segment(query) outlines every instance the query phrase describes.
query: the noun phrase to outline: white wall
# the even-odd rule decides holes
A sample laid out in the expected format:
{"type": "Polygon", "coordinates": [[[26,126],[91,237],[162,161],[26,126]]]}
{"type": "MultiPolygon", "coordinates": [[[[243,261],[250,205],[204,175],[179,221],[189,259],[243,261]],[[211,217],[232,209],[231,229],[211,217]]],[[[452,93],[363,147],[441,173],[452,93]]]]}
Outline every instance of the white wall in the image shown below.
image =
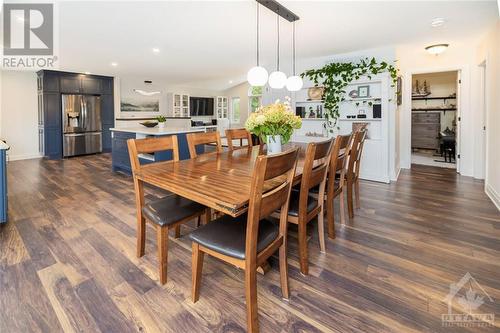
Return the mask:
{"type": "Polygon", "coordinates": [[[37,106],[38,108],[36,77],[36,73],[25,71],[2,71],[1,102],[0,135],[10,145],[9,158],[11,160],[32,158],[39,157],[38,148],[38,121],[37,106]]]}
{"type": "Polygon", "coordinates": [[[239,128],[244,127],[245,122],[248,117],[249,113],[249,101],[248,92],[250,85],[246,82],[245,82],[227,90],[222,93],[223,96],[227,96],[229,98],[230,108],[230,116],[232,116],[232,112],[231,97],[240,97],[240,123],[230,123],[230,128],[239,128]]]}
{"type": "Polygon", "coordinates": [[[487,156],[485,186],[485,190],[488,195],[500,210],[500,135],[500,37],[500,19],[496,25],[488,32],[479,45],[476,61],[478,65],[486,60],[486,122],[487,126],[486,135],[486,152],[487,156]]]}

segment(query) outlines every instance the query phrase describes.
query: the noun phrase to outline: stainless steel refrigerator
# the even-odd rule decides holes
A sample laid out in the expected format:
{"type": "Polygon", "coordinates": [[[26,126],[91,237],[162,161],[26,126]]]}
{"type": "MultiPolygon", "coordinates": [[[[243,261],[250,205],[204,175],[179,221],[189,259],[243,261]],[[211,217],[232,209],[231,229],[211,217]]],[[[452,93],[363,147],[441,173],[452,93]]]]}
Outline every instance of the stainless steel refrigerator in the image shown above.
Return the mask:
{"type": "Polygon", "coordinates": [[[102,135],[101,112],[101,105],[100,96],[86,95],[78,95],[62,94],[62,101],[63,151],[63,157],[88,154],[97,153],[102,151],[102,135]]]}

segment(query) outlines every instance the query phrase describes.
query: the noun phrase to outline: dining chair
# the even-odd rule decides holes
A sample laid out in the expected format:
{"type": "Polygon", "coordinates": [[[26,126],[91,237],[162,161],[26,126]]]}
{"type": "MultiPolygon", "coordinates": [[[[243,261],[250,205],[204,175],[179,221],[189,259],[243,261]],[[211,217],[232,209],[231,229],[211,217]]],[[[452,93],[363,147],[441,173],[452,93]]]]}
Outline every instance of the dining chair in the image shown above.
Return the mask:
{"type": "Polygon", "coordinates": [[[194,158],[198,156],[196,149],[197,145],[202,145],[215,144],[217,152],[223,152],[221,142],[220,135],[218,131],[208,132],[188,133],[187,138],[188,146],[191,158],[194,158]]]}
{"type": "Polygon", "coordinates": [[[317,217],[318,221],[318,229],[320,249],[323,254],[326,250],[324,234],[324,198],[328,168],[330,160],[333,138],[325,141],[308,143],[306,150],[300,186],[300,190],[293,189],[290,198],[290,203],[288,211],[288,223],[298,224],[298,234],[300,271],[307,276],[309,267],[308,262],[307,226],[310,221],[317,217]],[[309,191],[316,186],[319,186],[317,195],[310,194],[309,191]]]}
{"type": "Polygon", "coordinates": [[[146,221],[150,222],[156,229],[158,253],[160,283],[165,284],[167,280],[168,246],[168,234],[169,230],[174,229],[176,238],[180,237],[180,225],[196,218],[204,217],[205,221],[208,221],[210,212],[206,207],[202,205],[177,195],[170,195],[145,204],[143,182],[138,179],[137,175],[145,166],[140,163],[139,155],[153,153],[161,151],[172,151],[172,161],[166,162],[161,162],[166,164],[179,161],[179,154],[177,136],[173,135],[159,138],[133,139],[129,139],[127,142],[133,177],[135,191],[137,222],[137,257],[141,257],[145,254],[146,221]]]}
{"type": "Polygon", "coordinates": [[[251,133],[247,130],[243,128],[239,129],[226,129],[225,132],[229,149],[230,150],[237,149],[245,147],[251,147],[253,146],[251,133]],[[233,146],[233,140],[239,140],[239,146],[233,146]],[[244,147],[243,143],[243,139],[247,141],[247,143],[244,147]]]}
{"type": "Polygon", "coordinates": [[[298,153],[298,147],[282,153],[273,155],[261,155],[256,158],[254,170],[252,176],[247,213],[235,218],[225,215],[193,231],[189,236],[192,241],[192,302],[198,302],[204,254],[208,254],[244,270],[245,278],[245,290],[247,313],[247,332],[259,332],[258,320],[256,275],[258,267],[266,263],[267,259],[279,248],[280,279],[283,298],[289,299],[287,261],[287,216],[291,187],[293,182],[298,153]],[[278,225],[264,218],[279,209],[281,210],[278,225]]]}
{"type": "Polygon", "coordinates": [[[348,208],[349,218],[354,218],[353,199],[353,191],[355,198],[356,208],[360,208],[359,178],[360,167],[362,154],[365,140],[366,139],[367,131],[366,129],[362,129],[353,133],[353,139],[352,146],[350,150],[348,165],[346,173],[347,197],[348,208]]]}
{"type": "MultiPolygon", "coordinates": [[[[334,202],[335,198],[339,197],[340,215],[341,224],[345,226],[345,204],[344,195],[346,167],[350,148],[353,135],[338,135],[334,140],[326,185],[326,210],[327,216],[328,236],[333,239],[335,236],[335,225],[334,202]]],[[[319,191],[319,187],[315,187],[315,191],[319,191]]]]}

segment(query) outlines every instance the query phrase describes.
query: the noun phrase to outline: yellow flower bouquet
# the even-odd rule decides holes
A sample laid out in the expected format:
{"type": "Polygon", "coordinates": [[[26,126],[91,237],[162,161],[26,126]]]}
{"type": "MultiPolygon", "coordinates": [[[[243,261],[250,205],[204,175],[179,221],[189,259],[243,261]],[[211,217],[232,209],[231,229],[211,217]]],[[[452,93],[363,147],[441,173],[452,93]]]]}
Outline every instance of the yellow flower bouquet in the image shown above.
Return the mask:
{"type": "Polygon", "coordinates": [[[269,145],[271,140],[276,143],[279,139],[279,145],[287,143],[290,139],[294,129],[299,129],[302,125],[302,121],[300,117],[293,114],[288,100],[285,102],[280,102],[278,99],[275,103],[258,108],[256,112],[250,114],[245,124],[245,128],[252,133],[258,136],[269,145]]]}

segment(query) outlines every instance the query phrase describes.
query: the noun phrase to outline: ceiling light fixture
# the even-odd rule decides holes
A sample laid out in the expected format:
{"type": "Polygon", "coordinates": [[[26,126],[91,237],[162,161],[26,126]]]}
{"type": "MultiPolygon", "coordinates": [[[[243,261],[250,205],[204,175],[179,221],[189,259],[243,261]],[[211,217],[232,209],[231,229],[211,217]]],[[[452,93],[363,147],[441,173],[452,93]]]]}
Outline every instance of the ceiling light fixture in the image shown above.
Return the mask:
{"type": "Polygon", "coordinates": [[[434,18],[431,22],[431,26],[435,28],[438,27],[440,27],[444,25],[446,21],[444,18],[438,17],[436,18],[434,18]]]}
{"type": "Polygon", "coordinates": [[[160,94],[160,91],[155,91],[149,92],[139,89],[133,89],[133,91],[140,94],[144,96],[152,96],[158,94],[160,94]]]}
{"type": "Polygon", "coordinates": [[[111,66],[115,67],[118,66],[118,63],[114,62],[111,62],[111,66]]]}
{"type": "Polygon", "coordinates": [[[159,53],[160,51],[160,49],[158,48],[154,48],[152,49],[153,53],[159,53]]]}
{"type": "Polygon", "coordinates": [[[257,65],[249,70],[247,74],[247,80],[251,86],[264,86],[268,79],[268,73],[265,68],[260,66],[259,61],[259,21],[260,23],[259,16],[259,3],[257,3],[256,24],[257,33],[256,36],[256,59],[257,65]]]}
{"type": "Polygon", "coordinates": [[[229,80],[229,84],[232,84],[234,82],[231,80],[229,80]]]}
{"type": "Polygon", "coordinates": [[[87,71],[83,73],[86,75],[90,75],[91,73],[87,71]]]}
{"type": "Polygon", "coordinates": [[[303,84],[303,81],[301,77],[296,75],[296,48],[295,43],[296,39],[295,34],[295,20],[293,23],[293,36],[292,51],[293,75],[288,78],[286,84],[287,90],[292,91],[290,92],[298,91],[302,88],[303,84]]]}
{"type": "Polygon", "coordinates": [[[281,89],[285,86],[287,82],[287,78],[286,74],[280,71],[280,33],[279,26],[280,28],[279,19],[280,17],[281,16],[277,15],[277,69],[269,75],[269,86],[274,89],[281,89]]]}
{"type": "Polygon", "coordinates": [[[442,53],[448,48],[449,44],[444,44],[444,43],[442,44],[438,44],[432,45],[425,47],[425,50],[429,53],[436,56],[442,53]]]}

